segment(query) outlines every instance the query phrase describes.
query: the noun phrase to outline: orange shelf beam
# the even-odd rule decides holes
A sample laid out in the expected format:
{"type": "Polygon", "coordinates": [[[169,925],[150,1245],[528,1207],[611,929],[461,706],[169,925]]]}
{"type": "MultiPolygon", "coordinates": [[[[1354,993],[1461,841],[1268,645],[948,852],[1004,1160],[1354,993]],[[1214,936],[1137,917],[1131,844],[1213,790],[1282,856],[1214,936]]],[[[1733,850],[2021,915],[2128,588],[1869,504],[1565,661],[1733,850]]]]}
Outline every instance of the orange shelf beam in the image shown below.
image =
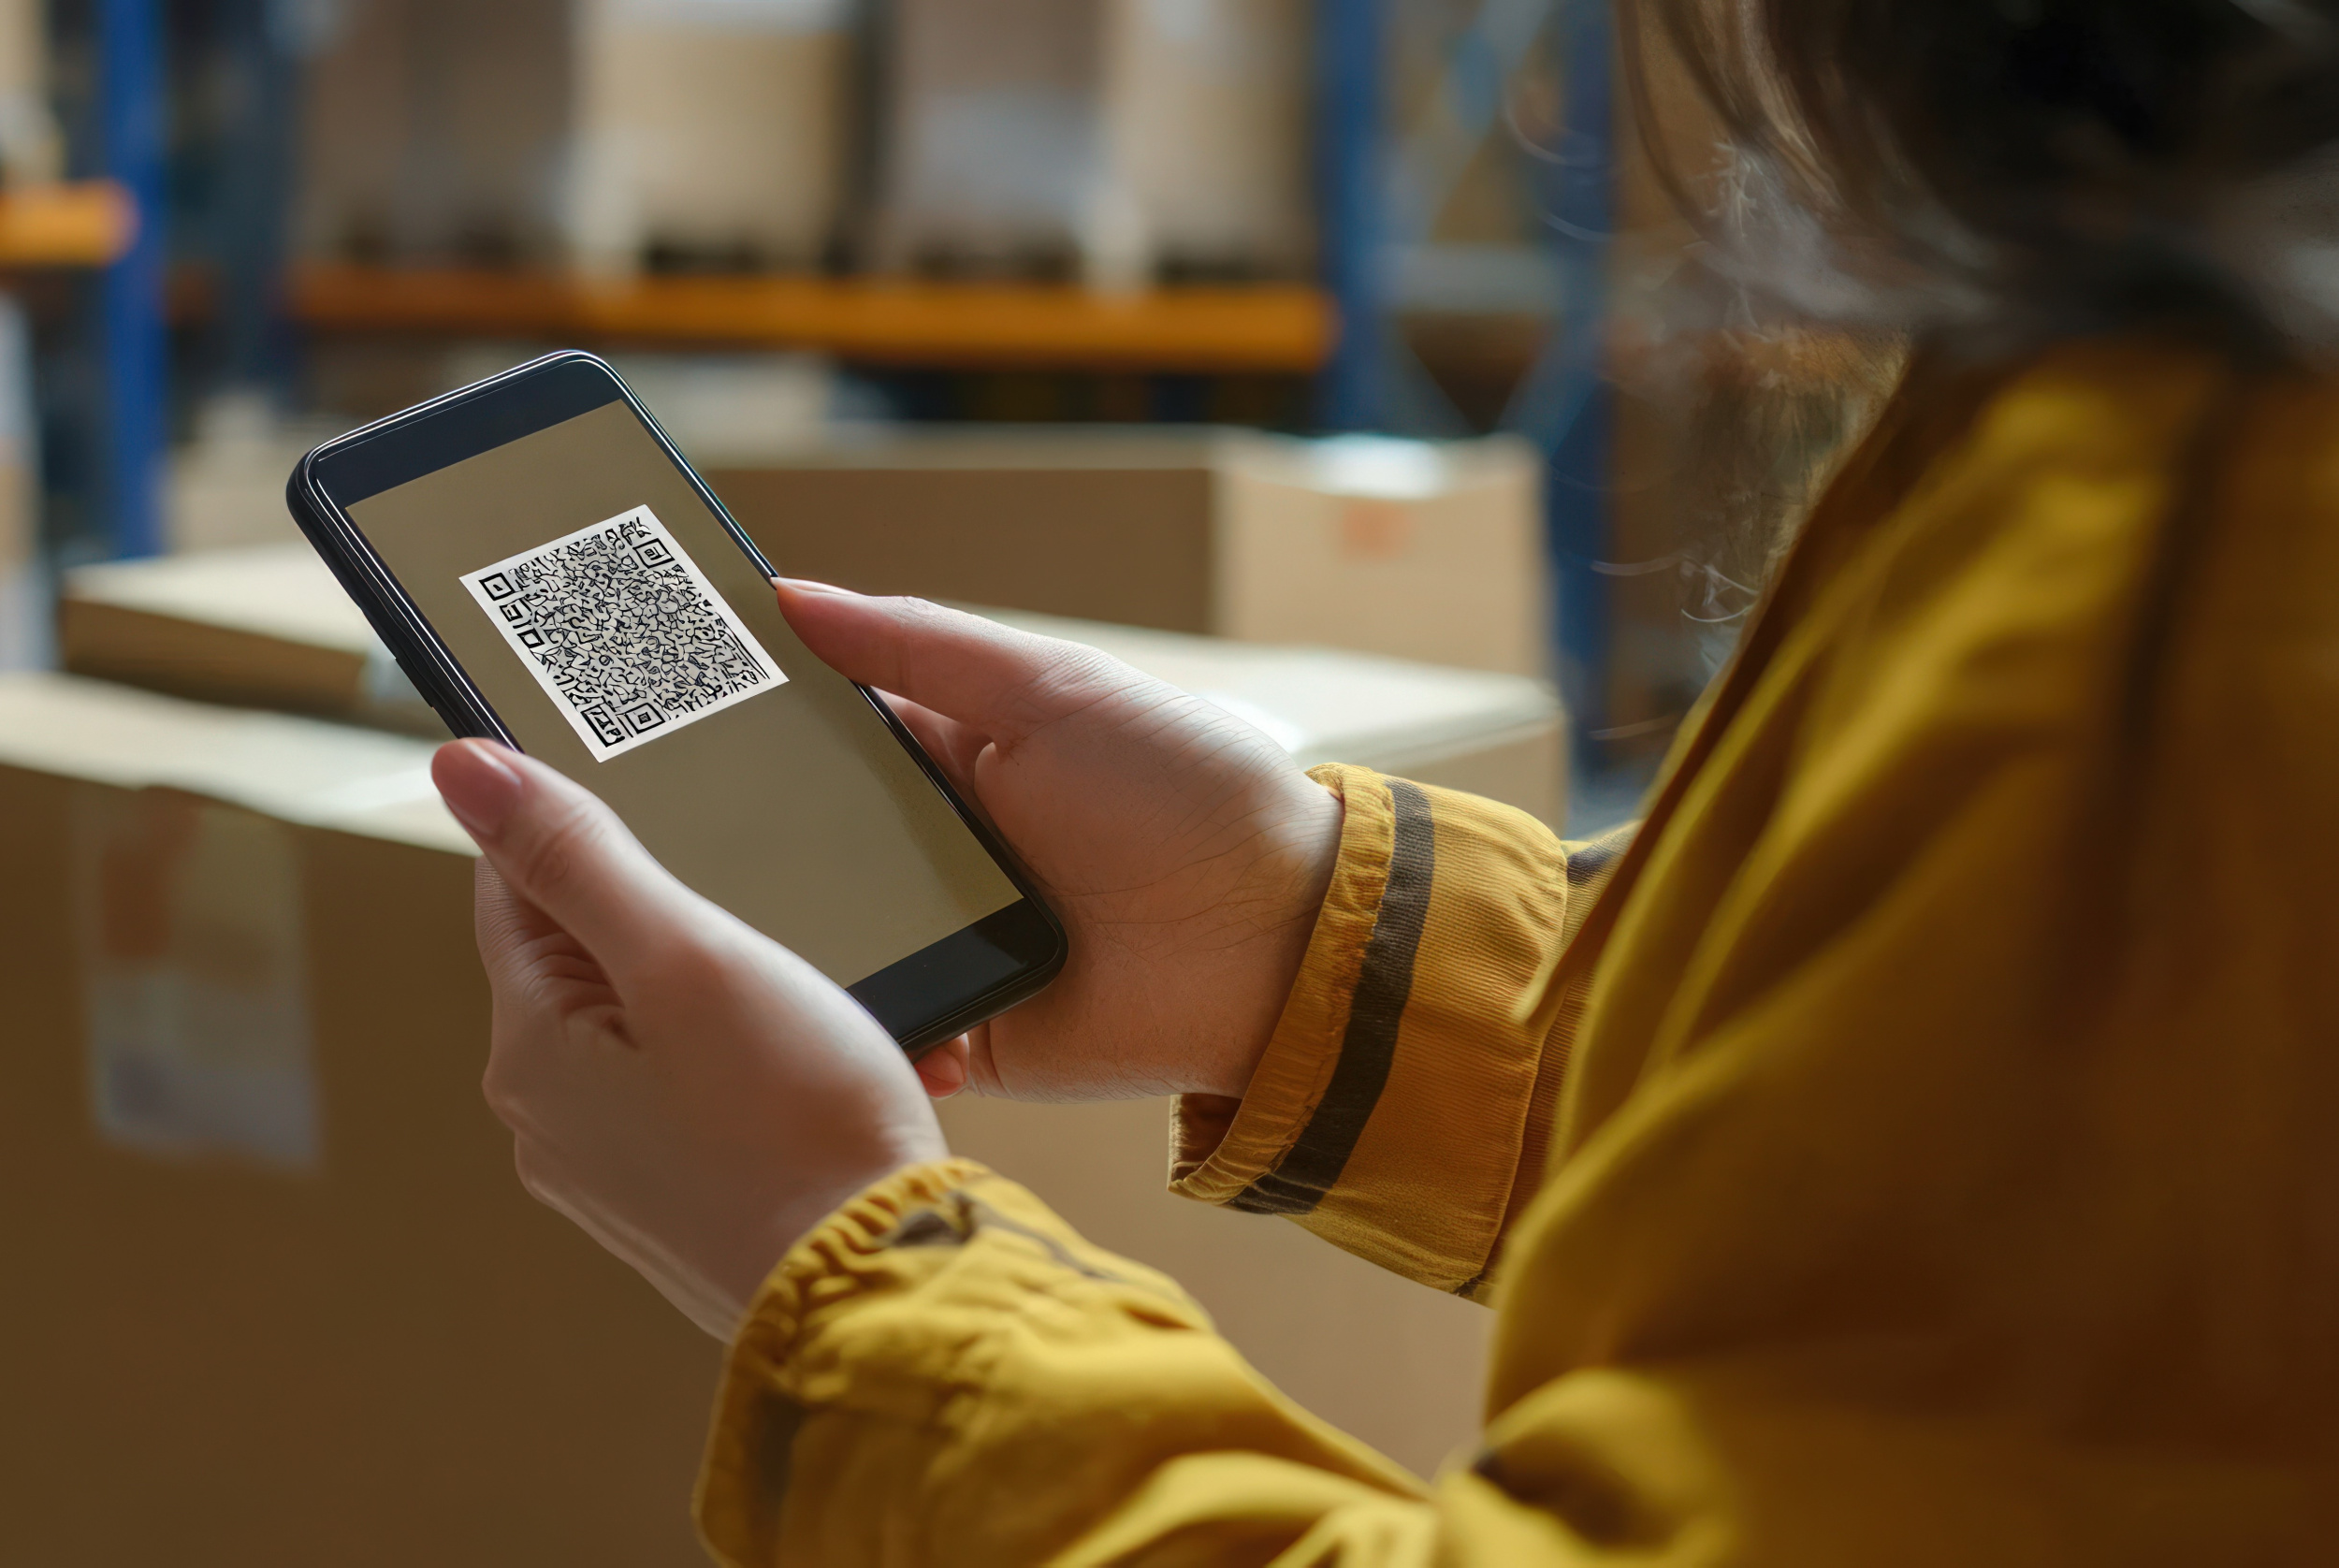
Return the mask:
{"type": "Polygon", "coordinates": [[[47,185],[21,186],[0,192],[0,268],[94,268],[109,265],[126,252],[137,235],[139,215],[127,191],[111,181],[94,181],[47,185]]]}
{"type": "Polygon", "coordinates": [[[847,282],[795,277],[666,278],[604,282],[545,273],[312,265],[295,273],[294,314],[312,329],[343,332],[426,332],[571,340],[802,348],[866,360],[1002,368],[1312,373],[1325,363],[1337,333],[1332,306],[1318,290],[1298,285],[1168,288],[1124,296],[1047,285],[847,282]]]}

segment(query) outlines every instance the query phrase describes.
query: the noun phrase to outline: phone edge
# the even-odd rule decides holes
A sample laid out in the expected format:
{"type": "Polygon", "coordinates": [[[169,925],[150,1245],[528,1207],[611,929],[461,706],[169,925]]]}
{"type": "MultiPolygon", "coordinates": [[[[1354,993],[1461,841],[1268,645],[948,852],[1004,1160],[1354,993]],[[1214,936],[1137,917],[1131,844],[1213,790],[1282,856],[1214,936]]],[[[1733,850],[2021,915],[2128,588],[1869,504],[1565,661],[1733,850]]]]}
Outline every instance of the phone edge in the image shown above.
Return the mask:
{"type": "MultiPolygon", "coordinates": [[[[603,372],[730,537],[768,582],[778,576],[768,559],[612,365],[586,350],[565,349],[553,352],[337,436],[303,454],[287,481],[286,502],[295,521],[428,703],[458,738],[490,738],[524,751],[355,524],[317,480],[316,465],[327,455],[560,363],[582,361],[603,372]]],[[[1069,958],[1069,936],[1061,919],[1036,888],[1027,868],[959,794],[937,763],[876,690],[853,683],[881,721],[1054,937],[1051,956],[894,1039],[910,1060],[1035,996],[1060,974],[1069,958]]],[[[938,942],[895,961],[908,961],[938,942]]]]}

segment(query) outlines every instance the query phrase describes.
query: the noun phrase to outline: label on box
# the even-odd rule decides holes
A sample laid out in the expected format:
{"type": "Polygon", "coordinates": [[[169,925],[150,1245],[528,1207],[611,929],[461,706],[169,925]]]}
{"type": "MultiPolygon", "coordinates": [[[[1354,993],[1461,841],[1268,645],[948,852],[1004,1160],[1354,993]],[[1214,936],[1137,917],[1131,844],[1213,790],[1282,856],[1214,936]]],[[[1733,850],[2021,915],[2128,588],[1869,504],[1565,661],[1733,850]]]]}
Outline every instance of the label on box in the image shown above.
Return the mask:
{"type": "Polygon", "coordinates": [[[102,1137],[118,1145],[163,1156],[232,1155],[287,1170],[315,1169],[322,1154],[321,1113],[307,997],[299,868],[291,829],[270,819],[170,791],[123,791],[86,786],[75,791],[72,813],[74,898],[93,1117],[102,1137]]]}

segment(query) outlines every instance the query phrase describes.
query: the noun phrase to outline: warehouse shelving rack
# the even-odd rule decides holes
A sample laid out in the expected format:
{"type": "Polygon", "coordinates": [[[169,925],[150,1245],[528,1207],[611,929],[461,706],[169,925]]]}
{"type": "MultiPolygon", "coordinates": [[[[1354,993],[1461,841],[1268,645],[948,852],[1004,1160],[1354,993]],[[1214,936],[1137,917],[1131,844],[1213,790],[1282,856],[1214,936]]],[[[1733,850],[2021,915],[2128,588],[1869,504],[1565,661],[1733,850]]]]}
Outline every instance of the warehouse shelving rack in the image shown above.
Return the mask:
{"type": "MultiPolygon", "coordinates": [[[[254,105],[235,153],[241,178],[210,295],[245,375],[266,361],[267,312],[297,330],[341,334],[429,332],[689,346],[798,347],[897,366],[1315,377],[1316,423],[1331,430],[1403,430],[1415,424],[1394,274],[1403,246],[1418,240],[1472,140],[1507,134],[1507,79],[1528,60],[1564,82],[1565,124],[1556,145],[1536,150],[1539,214],[1554,279],[1547,345],[1503,420],[1543,450],[1549,469],[1549,534],[1557,581],[1555,671],[1584,734],[1605,726],[1605,581],[1592,567],[1604,555],[1612,407],[1603,373],[1602,328],[1613,202],[1609,0],[1479,0],[1444,61],[1435,133],[1393,124],[1388,56],[1394,0],[1316,0],[1317,176],[1323,263],[1318,285],[1174,287],[1111,295],[1042,284],[903,283],[795,277],[655,277],[616,284],[544,274],[337,266],[283,269],[291,125],[290,53],[257,22],[241,28],[254,105]]],[[[164,248],[163,0],[81,0],[97,31],[96,147],[87,169],[112,181],[58,200],[44,217],[21,208],[22,234],[62,233],[69,213],[92,234],[124,202],[138,214],[117,254],[83,246],[84,261],[106,260],[100,307],[107,462],[106,530],[113,554],[145,554],[160,544],[159,482],[167,424],[164,248]]],[[[268,0],[211,0],[231,17],[263,17],[268,0]]],[[[0,209],[0,254],[12,220],[0,209]]]]}

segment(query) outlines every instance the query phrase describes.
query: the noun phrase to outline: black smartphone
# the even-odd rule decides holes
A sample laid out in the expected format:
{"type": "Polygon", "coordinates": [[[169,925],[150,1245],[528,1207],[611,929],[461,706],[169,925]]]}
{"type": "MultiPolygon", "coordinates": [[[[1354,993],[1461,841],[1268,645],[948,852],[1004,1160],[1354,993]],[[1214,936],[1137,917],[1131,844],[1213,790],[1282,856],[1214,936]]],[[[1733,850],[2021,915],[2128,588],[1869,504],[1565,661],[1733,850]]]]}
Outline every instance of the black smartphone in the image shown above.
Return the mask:
{"type": "Polygon", "coordinates": [[[1029,997],[1056,975],[1067,954],[1064,930],[1018,868],[881,701],[813,658],[777,610],[770,565],[614,370],[592,355],[563,351],[325,443],[302,459],[287,486],[293,515],[421,692],[457,735],[496,738],[545,762],[607,801],[649,851],[684,882],[804,957],[848,990],[914,1055],[1029,997]]]}

